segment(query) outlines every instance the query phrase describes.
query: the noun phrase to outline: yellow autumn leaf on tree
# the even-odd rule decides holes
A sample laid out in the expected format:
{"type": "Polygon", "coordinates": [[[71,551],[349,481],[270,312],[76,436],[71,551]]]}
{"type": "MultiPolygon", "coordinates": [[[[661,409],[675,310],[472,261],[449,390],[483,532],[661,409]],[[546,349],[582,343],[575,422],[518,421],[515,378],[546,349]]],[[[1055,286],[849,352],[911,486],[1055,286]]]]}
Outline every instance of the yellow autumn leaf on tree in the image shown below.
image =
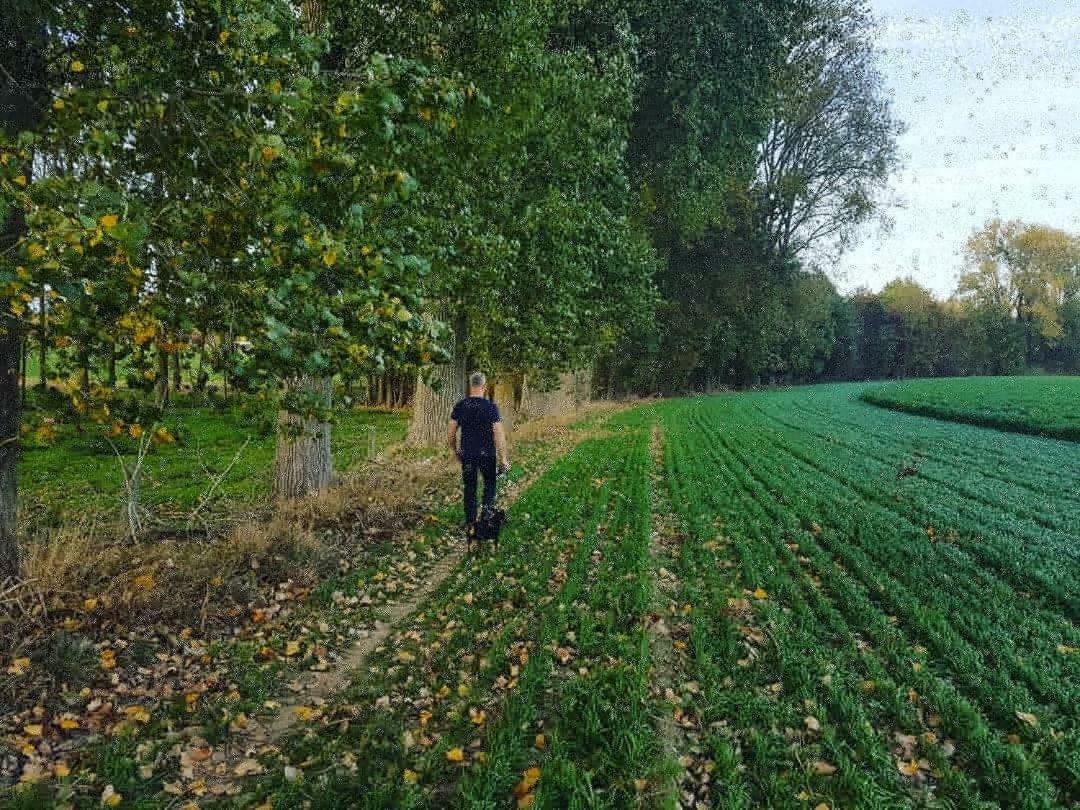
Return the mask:
{"type": "Polygon", "coordinates": [[[52,107],[53,109],[58,111],[64,109],[65,103],[63,99],[57,99],[53,102],[52,107]]]}
{"type": "Polygon", "coordinates": [[[46,251],[42,245],[36,242],[34,243],[30,243],[27,247],[27,254],[30,259],[35,261],[40,259],[44,256],[46,251]]]}
{"type": "Polygon", "coordinates": [[[274,160],[277,155],[277,151],[274,147],[267,145],[262,148],[261,152],[262,158],[268,162],[274,160]]]}
{"type": "Polygon", "coordinates": [[[336,252],[330,251],[324,255],[322,260],[325,266],[330,267],[334,266],[336,264],[337,258],[336,252]]]}
{"type": "Polygon", "coordinates": [[[103,228],[111,228],[117,226],[119,219],[117,214],[107,214],[100,217],[99,222],[103,228]]]}
{"type": "Polygon", "coordinates": [[[28,181],[25,175],[21,174],[14,177],[13,182],[21,187],[25,187],[28,181]]]}

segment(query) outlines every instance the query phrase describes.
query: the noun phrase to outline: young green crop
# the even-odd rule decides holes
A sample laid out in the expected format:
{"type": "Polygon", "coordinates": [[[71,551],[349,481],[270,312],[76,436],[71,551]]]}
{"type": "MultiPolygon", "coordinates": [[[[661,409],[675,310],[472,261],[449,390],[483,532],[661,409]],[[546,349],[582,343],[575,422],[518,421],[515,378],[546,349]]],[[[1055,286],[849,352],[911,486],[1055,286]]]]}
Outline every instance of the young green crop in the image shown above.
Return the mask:
{"type": "Polygon", "coordinates": [[[895,410],[1016,432],[1080,441],[1080,377],[1038,377],[1026,376],[912,380],[892,383],[867,389],[862,395],[863,401],[895,410]]]}

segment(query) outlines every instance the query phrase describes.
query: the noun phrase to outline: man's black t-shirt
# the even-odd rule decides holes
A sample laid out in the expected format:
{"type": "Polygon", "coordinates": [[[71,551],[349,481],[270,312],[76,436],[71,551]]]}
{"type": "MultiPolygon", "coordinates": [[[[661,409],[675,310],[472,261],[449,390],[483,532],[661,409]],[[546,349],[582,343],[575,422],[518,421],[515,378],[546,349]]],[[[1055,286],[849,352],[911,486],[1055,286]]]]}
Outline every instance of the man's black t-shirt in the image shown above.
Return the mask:
{"type": "Polygon", "coordinates": [[[494,403],[484,398],[470,396],[458,402],[452,410],[451,417],[459,426],[461,438],[459,451],[462,458],[476,459],[495,456],[496,451],[494,439],[493,425],[501,421],[501,416],[497,407],[494,403]]]}

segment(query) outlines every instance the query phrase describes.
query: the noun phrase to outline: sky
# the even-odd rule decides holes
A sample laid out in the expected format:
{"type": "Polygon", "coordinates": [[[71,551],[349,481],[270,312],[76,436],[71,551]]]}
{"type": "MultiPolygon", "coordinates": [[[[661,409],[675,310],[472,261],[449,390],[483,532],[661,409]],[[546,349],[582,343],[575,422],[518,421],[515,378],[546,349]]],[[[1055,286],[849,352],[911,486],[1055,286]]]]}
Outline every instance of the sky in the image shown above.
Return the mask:
{"type": "Polygon", "coordinates": [[[897,116],[908,128],[899,141],[904,166],[892,179],[881,210],[891,227],[865,227],[857,244],[828,271],[843,293],[862,286],[877,290],[894,277],[910,276],[943,298],[954,292],[963,263],[963,244],[970,234],[992,217],[1021,220],[1080,232],[1080,44],[1080,0],[869,0],[879,22],[880,67],[897,116]]]}

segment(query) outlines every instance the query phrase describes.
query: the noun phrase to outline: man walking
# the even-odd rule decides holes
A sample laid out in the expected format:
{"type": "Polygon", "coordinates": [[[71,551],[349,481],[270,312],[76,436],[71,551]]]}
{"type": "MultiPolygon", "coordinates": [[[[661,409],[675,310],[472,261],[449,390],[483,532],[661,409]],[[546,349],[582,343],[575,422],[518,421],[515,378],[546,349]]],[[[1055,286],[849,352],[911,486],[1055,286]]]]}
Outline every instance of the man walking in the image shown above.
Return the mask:
{"type": "Polygon", "coordinates": [[[483,508],[493,509],[496,491],[496,477],[499,472],[506,472],[510,465],[508,457],[505,433],[498,407],[485,397],[487,381],[484,373],[476,372],[469,377],[469,396],[457,403],[452,410],[448,428],[448,447],[461,462],[464,487],[464,508],[467,534],[471,538],[474,532],[477,515],[477,492],[478,474],[482,474],[484,479],[483,508]],[[460,431],[460,447],[457,439],[460,431]]]}

